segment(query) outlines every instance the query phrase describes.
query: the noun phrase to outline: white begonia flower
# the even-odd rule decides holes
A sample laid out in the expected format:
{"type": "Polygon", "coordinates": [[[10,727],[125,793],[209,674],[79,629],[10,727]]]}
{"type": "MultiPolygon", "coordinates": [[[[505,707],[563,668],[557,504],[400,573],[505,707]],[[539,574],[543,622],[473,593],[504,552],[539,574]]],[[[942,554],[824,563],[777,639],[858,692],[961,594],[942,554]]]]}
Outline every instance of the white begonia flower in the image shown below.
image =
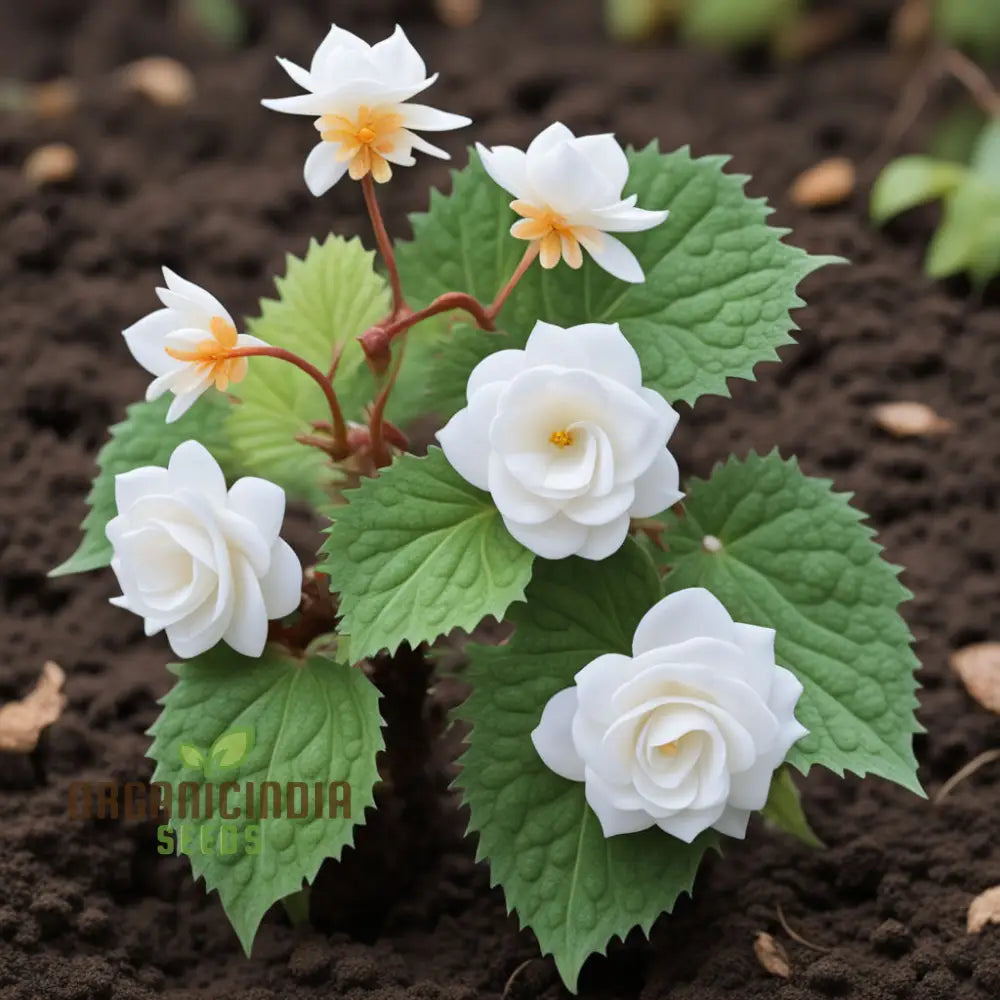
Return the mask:
{"type": "Polygon", "coordinates": [[[636,208],[637,195],[622,199],[622,192],[629,176],[629,164],[625,153],[611,134],[576,137],[564,124],[554,123],[536,137],[525,152],[507,145],[489,149],[477,143],[477,150],[487,172],[496,183],[514,196],[511,206],[522,218],[511,227],[512,236],[538,243],[542,267],[554,268],[562,258],[574,269],[582,266],[582,248],[586,250],[598,265],[612,275],[626,282],[643,283],[643,271],[631,249],[608,233],[645,231],[662,223],[670,213],[636,208]]]}
{"type": "Polygon", "coordinates": [[[170,423],[181,417],[210,386],[225,391],[230,383],[237,383],[245,377],[248,364],[246,357],[230,358],[227,353],[236,348],[267,346],[264,341],[247,334],[239,334],[229,313],[213,295],[164,267],[163,274],[167,287],[155,289],[164,307],[147,315],[123,331],[126,344],[136,361],[155,377],[147,388],[146,399],[151,402],[169,391],[175,396],[167,412],[166,421],[170,423]]]}
{"type": "Polygon", "coordinates": [[[470,484],[490,492],[508,530],[522,544],[544,558],[557,559],[575,554],[594,560],[606,558],[624,543],[631,518],[656,515],[680,499],[678,466],[666,447],[679,416],[657,392],[642,386],[639,358],[616,324],[586,324],[566,329],[539,321],[522,350],[501,350],[487,357],[470,373],[466,406],[436,435],[449,462],[470,484]]]}
{"type": "Polygon", "coordinates": [[[719,601],[704,588],[686,588],[663,599],[645,614],[634,633],[632,657],[610,653],[596,658],[575,675],[575,686],[560,691],[548,701],[531,741],[545,764],[564,778],[585,783],[586,800],[597,815],[606,838],[655,826],[688,843],[709,827],[736,838],[744,838],[750,814],[765,805],[773,773],[806,730],[795,718],[794,709],[804,688],[795,675],[774,662],[774,630],[735,622],[719,601]]]}
{"type": "Polygon", "coordinates": [[[309,70],[279,57],[278,61],[295,83],[310,93],[293,97],[262,100],[263,105],[275,111],[313,116],[322,140],[310,153],[305,164],[305,181],[313,196],[323,195],[347,173],[358,181],[370,172],[376,182],[387,182],[393,173],[390,164],[409,167],[415,163],[414,149],[447,160],[450,154],[423,139],[415,131],[445,131],[470,125],[470,118],[407,102],[436,82],[437,74],[427,77],[425,64],[398,24],[393,35],[373,46],[334,24],[314,55],[309,70]]]}
{"type": "Polygon", "coordinates": [[[260,657],[267,638],[268,620],[291,614],[300,604],[302,573],[300,562],[291,547],[279,537],[285,510],[285,491],[262,478],[242,477],[228,490],[219,464],[200,443],[190,440],[176,447],[166,467],[143,467],[115,476],[116,515],[105,530],[115,552],[111,564],[124,594],[111,602],[144,618],[147,636],[165,629],[171,648],[179,657],[194,658],[222,640],[244,656],[260,657]]]}

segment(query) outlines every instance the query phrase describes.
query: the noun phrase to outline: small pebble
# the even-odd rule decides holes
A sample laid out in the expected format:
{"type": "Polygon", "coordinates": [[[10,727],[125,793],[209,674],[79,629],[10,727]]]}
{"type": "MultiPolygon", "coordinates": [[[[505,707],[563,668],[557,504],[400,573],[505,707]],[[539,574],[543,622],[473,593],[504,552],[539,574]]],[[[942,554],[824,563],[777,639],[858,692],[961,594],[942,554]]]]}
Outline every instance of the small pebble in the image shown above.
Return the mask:
{"type": "Polygon", "coordinates": [[[67,78],[60,78],[38,84],[33,89],[31,95],[31,105],[38,116],[45,119],[54,119],[68,117],[78,108],[80,99],[79,89],[74,80],[67,78]]]}
{"type": "Polygon", "coordinates": [[[835,157],[823,161],[805,171],[796,178],[790,189],[789,195],[793,205],[806,208],[827,207],[840,204],[850,197],[855,187],[856,173],[852,161],[844,157],[835,157]]]}
{"type": "Polygon", "coordinates": [[[54,143],[39,147],[30,153],[23,166],[23,172],[26,179],[36,187],[63,183],[70,180],[76,175],[78,168],[78,157],[76,151],[66,143],[54,143]]]}
{"type": "Polygon", "coordinates": [[[180,107],[193,101],[195,94],[195,84],[193,75],[187,67],[172,58],[157,56],[141,59],[126,66],[121,70],[121,79],[126,90],[138,94],[163,107],[180,107]]]}

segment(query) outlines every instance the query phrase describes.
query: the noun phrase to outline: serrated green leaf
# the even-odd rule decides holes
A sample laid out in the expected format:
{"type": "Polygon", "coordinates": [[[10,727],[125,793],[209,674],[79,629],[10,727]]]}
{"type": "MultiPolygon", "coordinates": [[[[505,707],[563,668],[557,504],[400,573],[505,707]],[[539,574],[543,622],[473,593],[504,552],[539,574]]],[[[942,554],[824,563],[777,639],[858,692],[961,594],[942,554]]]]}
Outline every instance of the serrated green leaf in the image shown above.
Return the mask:
{"type": "Polygon", "coordinates": [[[736,50],[767,42],[783,27],[799,17],[802,7],[802,0],[696,0],[686,6],[680,29],[686,39],[709,47],[727,50],[736,50]]]}
{"type": "Polygon", "coordinates": [[[1000,58],[1000,0],[936,0],[933,6],[936,32],[951,44],[968,50],[984,61],[991,62],[1000,58]]]}
{"type": "Polygon", "coordinates": [[[812,829],[802,808],[799,792],[787,767],[782,767],[776,773],[772,781],[767,802],[761,812],[765,822],[794,837],[811,847],[821,847],[825,846],[812,829]]]}
{"type": "Polygon", "coordinates": [[[849,505],[848,496],[832,492],[830,481],[803,476],[795,460],[784,461],[775,453],[762,457],[752,453],[744,462],[733,458],[716,468],[710,479],[690,482],[683,518],[669,512],[664,518],[671,570],[664,583],[667,592],[703,585],[718,597],[736,620],[776,629],[776,661],[793,671],[805,687],[795,715],[810,732],[793,747],[787,761],[805,774],[816,763],[837,773],[878,774],[920,794],[911,738],[920,728],[914,717],[917,661],[911,649],[912,637],[896,607],[912,595],[897,580],[898,569],[882,559],[871,528],[859,522],[865,516],[849,505]],[[702,546],[706,535],[718,539],[722,548],[702,546]]]}
{"type": "MultiPolygon", "coordinates": [[[[373,398],[373,383],[357,338],[389,311],[389,293],[385,282],[373,269],[374,253],[366,251],[359,240],[330,236],[322,243],[312,240],[304,260],[288,255],[286,275],[276,280],[278,299],[262,299],[260,317],[248,321],[248,331],[271,345],[291,350],[325,372],[329,367],[337,346],[344,346],[334,385],[346,418],[360,418],[364,405],[373,398]]],[[[296,435],[313,433],[312,421],[330,421],[330,411],[322,391],[310,377],[288,362],[267,358],[252,359],[245,379],[234,388],[243,404],[234,408],[229,424],[233,445],[249,470],[282,486],[294,495],[320,505],[326,498],[324,489],[338,480],[338,474],[322,451],[297,443],[296,435]]]]}
{"type": "Polygon", "coordinates": [[[331,578],[331,589],[339,594],[343,632],[350,634],[350,656],[355,661],[386,648],[392,653],[404,640],[414,647],[459,627],[470,631],[488,614],[501,620],[511,603],[522,599],[535,557],[509,535],[489,495],[470,485],[454,471],[439,448],[432,448],[424,459],[405,454],[376,479],[365,480],[360,488],[344,493],[349,505],[336,508],[335,519],[322,549],[323,561],[318,568],[331,578]]]}
{"type": "Polygon", "coordinates": [[[73,556],[48,573],[54,577],[93,570],[109,565],[112,555],[112,547],[105,534],[106,525],[116,514],[114,480],[116,475],[144,466],[166,466],[174,449],[185,440],[194,439],[203,444],[221,465],[228,479],[235,475],[236,465],[226,429],[226,420],[231,406],[226,396],[211,390],[200,398],[191,410],[174,423],[166,424],[165,417],[172,398],[169,394],[153,402],[134,403],[126,409],[126,419],[110,428],[110,437],[97,456],[99,470],[87,499],[89,511],[82,525],[83,539],[73,556]]]}
{"type": "Polygon", "coordinates": [[[538,561],[525,605],[518,605],[509,616],[517,628],[509,644],[499,648],[473,646],[467,677],[473,693],[457,713],[473,724],[458,781],[470,810],[469,831],[478,833],[477,859],[489,858],[493,884],[501,884],[509,907],[517,911],[522,926],[533,929],[543,953],[552,953],[566,987],[575,992],[579,971],[589,954],[604,952],[611,939],[639,926],[647,935],[657,915],[671,910],[679,895],[690,891],[704,852],[718,842],[711,831],[688,845],[656,829],[606,839],[585,799],[584,785],[557,776],[540,760],[529,737],[551,695],[572,684],[575,673],[599,655],[610,652],[630,653],[637,622],[660,597],[658,576],[649,558],[630,540],[616,555],[597,563],[574,558],[556,562],[538,561]]]}
{"type": "MultiPolygon", "coordinates": [[[[638,194],[641,208],[668,208],[672,214],[664,224],[649,231],[621,237],[638,256],[646,275],[645,283],[631,286],[610,276],[587,258],[579,272],[561,265],[550,272],[533,265],[507,301],[498,323],[510,335],[508,344],[498,339],[494,346],[522,347],[538,319],[566,326],[587,322],[617,322],[640,356],[645,383],[672,401],[692,402],[704,394],[728,395],[727,378],[752,378],[756,363],[777,358],[776,348],[791,341],[789,310],[802,304],[794,290],[803,277],[838,258],[812,256],[781,241],[785,231],[766,225],[770,210],[763,199],[747,199],[743,190],[747,177],[723,173],[724,157],[692,158],[686,148],[663,156],[654,144],[641,151],[629,151],[631,173],[625,192],[638,194]]],[[[453,193],[448,197],[433,191],[429,212],[411,217],[415,240],[397,246],[397,260],[408,296],[419,307],[448,290],[462,290],[488,303],[508,279],[526,246],[508,233],[516,217],[508,205],[512,197],[490,180],[474,152],[469,167],[453,174],[453,193]]],[[[465,388],[466,373],[441,394],[457,400],[465,388]]]]}
{"type": "Polygon", "coordinates": [[[925,156],[905,156],[892,161],[881,172],[873,188],[871,196],[870,211],[873,221],[880,224],[897,215],[918,205],[943,197],[956,189],[967,175],[967,168],[958,164],[925,156]]]}
{"type": "Polygon", "coordinates": [[[476,365],[491,353],[512,345],[508,336],[503,333],[486,333],[470,323],[456,322],[452,326],[448,337],[441,342],[435,363],[426,369],[427,386],[424,405],[426,411],[451,416],[466,405],[466,391],[469,374],[476,365]]]}
{"type": "MultiPolygon", "coordinates": [[[[155,738],[148,754],[157,762],[153,780],[171,784],[175,790],[181,781],[196,780],[179,765],[179,743],[213,746],[222,735],[244,726],[253,730],[253,743],[247,760],[224,776],[239,787],[226,801],[240,809],[239,818],[222,820],[220,785],[211,785],[211,818],[172,815],[168,825],[178,834],[182,826],[194,827],[194,843],[218,844],[221,826],[233,827],[239,849],[229,854],[196,850],[190,856],[194,878],[204,877],[208,891],[217,890],[230,921],[248,955],[261,918],[274,903],[313,881],[324,859],[339,858],[344,847],[353,843],[354,827],[363,823],[365,810],[373,805],[373,788],[377,778],[376,755],[383,747],[377,690],[362,672],[317,656],[304,661],[289,658],[270,646],[259,660],[243,657],[222,646],[194,660],[171,666],[179,681],[162,701],[163,711],[149,731],[155,738]],[[281,788],[282,815],[250,818],[245,807],[251,781],[258,799],[264,781],[278,782],[281,788]],[[350,816],[315,806],[315,785],[346,781],[350,786],[350,816]],[[289,783],[305,783],[309,806],[307,818],[297,819],[284,815],[289,783]],[[245,853],[249,827],[256,827],[256,853],[245,853]]],[[[202,800],[208,794],[200,779],[202,800]]]]}

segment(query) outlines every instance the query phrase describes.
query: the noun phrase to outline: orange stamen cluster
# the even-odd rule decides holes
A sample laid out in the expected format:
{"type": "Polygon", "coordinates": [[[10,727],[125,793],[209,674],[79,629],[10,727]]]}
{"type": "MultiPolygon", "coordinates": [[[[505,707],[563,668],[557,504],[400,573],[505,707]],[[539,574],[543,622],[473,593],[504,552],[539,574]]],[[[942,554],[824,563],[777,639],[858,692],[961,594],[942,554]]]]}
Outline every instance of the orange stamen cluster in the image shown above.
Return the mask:
{"type": "Polygon", "coordinates": [[[240,382],[246,375],[248,362],[245,357],[231,358],[229,353],[237,347],[238,334],[234,326],[222,317],[216,316],[211,318],[209,328],[212,336],[200,341],[196,348],[188,351],[166,347],[166,353],[175,360],[195,364],[200,374],[211,375],[218,390],[225,391],[229,384],[240,382]]]}
{"type": "Polygon", "coordinates": [[[571,268],[578,269],[583,265],[581,238],[596,243],[600,242],[600,232],[590,227],[574,227],[561,215],[546,207],[538,207],[517,199],[511,206],[522,218],[512,226],[511,234],[517,238],[538,242],[540,263],[546,269],[554,268],[562,258],[571,268]]]}
{"type": "Polygon", "coordinates": [[[679,751],[678,741],[671,741],[656,746],[656,749],[668,756],[675,756],[679,751]]]}
{"type": "Polygon", "coordinates": [[[371,173],[375,182],[384,183],[392,177],[392,169],[385,156],[395,150],[395,137],[403,125],[403,117],[395,112],[361,106],[354,121],[345,116],[329,114],[319,118],[316,124],[324,141],[340,144],[336,157],[339,162],[349,161],[349,176],[356,181],[371,173]]]}
{"type": "Polygon", "coordinates": [[[549,440],[552,444],[561,449],[571,446],[574,442],[574,437],[572,432],[568,430],[563,429],[554,431],[550,436],[549,440]]]}

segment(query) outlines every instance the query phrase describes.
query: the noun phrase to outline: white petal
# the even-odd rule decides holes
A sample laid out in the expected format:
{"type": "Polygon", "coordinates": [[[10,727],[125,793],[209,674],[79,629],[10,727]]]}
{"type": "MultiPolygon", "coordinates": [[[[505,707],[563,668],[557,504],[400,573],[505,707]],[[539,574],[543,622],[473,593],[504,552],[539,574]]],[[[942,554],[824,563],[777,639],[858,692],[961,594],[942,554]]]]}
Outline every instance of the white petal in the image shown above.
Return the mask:
{"type": "Polygon", "coordinates": [[[329,31],[314,53],[310,67],[310,75],[321,75],[330,67],[335,73],[337,61],[336,56],[348,53],[363,55],[370,53],[371,47],[361,38],[347,30],[339,27],[335,24],[331,24],[329,31]]]}
{"type": "Polygon", "coordinates": [[[290,77],[297,84],[305,90],[310,91],[313,89],[311,76],[308,70],[287,59],[277,56],[277,61],[290,77]]]}
{"type": "MultiPolygon", "coordinates": [[[[562,506],[563,514],[575,521],[586,526],[600,528],[612,522],[619,522],[624,518],[627,535],[630,508],[633,504],[635,492],[632,483],[625,483],[601,496],[589,494],[564,502],[562,506]]],[[[597,544],[593,532],[588,541],[588,546],[597,544]]],[[[603,556],[586,556],[590,558],[603,558],[603,556]]]]}
{"type": "Polygon", "coordinates": [[[731,776],[731,788],[727,803],[733,806],[753,811],[762,809],[767,800],[774,771],[782,761],[772,754],[760,758],[748,769],[731,776]]]}
{"type": "Polygon", "coordinates": [[[379,67],[386,78],[401,83],[420,81],[426,76],[426,67],[424,61],[407,37],[401,27],[397,23],[393,35],[371,47],[371,60],[379,67]]]}
{"type": "Polygon", "coordinates": [[[715,807],[703,810],[684,810],[668,817],[658,820],[656,824],[666,832],[687,843],[691,843],[699,834],[713,826],[722,815],[725,810],[725,802],[715,807]]]}
{"type": "Polygon", "coordinates": [[[535,164],[541,161],[546,154],[560,144],[575,138],[571,130],[560,122],[555,122],[542,131],[530,144],[526,152],[529,162],[528,171],[529,175],[533,172],[535,164]]]}
{"type": "Polygon", "coordinates": [[[445,131],[465,127],[471,124],[471,119],[465,116],[443,111],[424,105],[407,103],[401,106],[400,111],[403,117],[403,124],[405,128],[420,131],[445,131]]]}
{"type": "Polygon", "coordinates": [[[168,289],[172,292],[186,300],[210,318],[217,316],[232,324],[232,318],[220,301],[213,295],[198,285],[179,276],[168,268],[164,266],[162,270],[168,289]]]}
{"type": "Polygon", "coordinates": [[[166,493],[169,489],[168,482],[168,474],[166,468],[149,466],[139,468],[115,475],[115,493],[116,507],[119,513],[125,513],[136,501],[149,495],[166,493]]]}
{"type": "Polygon", "coordinates": [[[304,176],[307,187],[314,196],[319,197],[332,188],[347,172],[349,165],[348,161],[339,162],[336,157],[339,149],[339,144],[322,141],[312,149],[305,162],[304,176]]]}
{"type": "Polygon", "coordinates": [[[531,733],[532,743],[542,760],[550,770],[571,781],[584,781],[584,762],[575,749],[572,734],[572,722],[577,709],[577,693],[575,688],[571,687],[562,690],[552,696],[546,704],[539,724],[531,733]]]}
{"type": "Polygon", "coordinates": [[[584,154],[595,168],[603,177],[609,186],[614,189],[618,197],[627,182],[629,174],[629,164],[625,152],[612,133],[578,137],[574,144],[578,150],[584,154]]]}
{"type": "Polygon", "coordinates": [[[232,617],[222,637],[235,651],[249,657],[259,657],[263,651],[267,637],[268,619],[259,582],[248,560],[236,557],[233,564],[234,573],[235,595],[232,617]]]}
{"type": "Polygon", "coordinates": [[[587,529],[583,526],[569,520],[560,514],[548,521],[538,524],[523,524],[504,518],[505,525],[512,536],[519,542],[537,555],[547,559],[561,559],[574,554],[586,543],[587,529]]]}
{"type": "Polygon", "coordinates": [[[669,595],[661,600],[646,613],[637,627],[633,640],[633,654],[637,656],[650,651],[696,638],[710,638],[735,643],[736,635],[732,618],[718,599],[706,589],[695,587],[681,590],[669,595]]]}
{"type": "MultiPolygon", "coordinates": [[[[610,186],[572,142],[567,142],[555,146],[542,157],[533,157],[530,149],[528,156],[528,177],[531,184],[547,205],[573,222],[577,212],[588,212],[614,198],[617,192],[610,186]]],[[[589,223],[589,216],[583,219],[589,223]]]]}
{"type": "Polygon", "coordinates": [[[605,232],[634,232],[645,231],[660,225],[669,217],[669,210],[647,210],[636,208],[626,202],[615,206],[597,210],[592,215],[591,224],[605,232]]]}
{"type": "Polygon", "coordinates": [[[437,146],[432,144],[425,139],[415,133],[405,130],[401,134],[412,148],[441,159],[450,159],[450,154],[446,151],[437,146]]]}
{"type": "Polygon", "coordinates": [[[494,382],[508,382],[525,368],[527,362],[525,350],[505,349],[489,355],[476,365],[469,377],[467,385],[467,398],[471,399],[474,394],[484,386],[494,382]]]}
{"type": "Polygon", "coordinates": [[[269,99],[262,99],[261,104],[268,109],[284,113],[306,115],[313,117],[318,117],[328,112],[330,105],[330,99],[328,93],[310,93],[285,98],[269,99]]]}
{"type": "Polygon", "coordinates": [[[727,805],[721,816],[713,824],[714,829],[728,836],[738,839],[745,839],[750,816],[750,811],[733,807],[732,805],[727,805]]]}
{"type": "Polygon", "coordinates": [[[436,437],[448,461],[459,474],[474,486],[483,490],[489,490],[489,427],[496,414],[498,398],[504,387],[503,383],[490,383],[477,390],[470,400],[468,406],[454,415],[444,428],[437,432],[436,437]]]}
{"type": "Polygon", "coordinates": [[[175,397],[170,406],[166,415],[165,423],[172,423],[181,418],[194,404],[209,387],[211,381],[206,381],[204,385],[198,390],[182,394],[175,397]]]}
{"type": "Polygon", "coordinates": [[[513,195],[515,199],[520,199],[531,202],[534,197],[534,192],[527,180],[526,163],[526,155],[523,151],[510,146],[499,146],[489,149],[477,142],[476,149],[487,173],[496,184],[513,195]]]}
{"type": "Polygon", "coordinates": [[[619,240],[604,233],[598,245],[582,238],[581,243],[596,263],[607,272],[623,281],[635,284],[644,283],[645,277],[638,260],[632,251],[619,240]]]}
{"type": "Polygon", "coordinates": [[[157,377],[178,369],[184,363],[172,358],[165,352],[165,338],[183,321],[172,309],[164,308],[150,313],[123,331],[123,335],[127,346],[134,359],[147,371],[157,377]]]}
{"type": "Polygon", "coordinates": [[[614,721],[614,717],[607,714],[613,695],[622,685],[636,676],[644,667],[634,659],[621,654],[612,653],[599,656],[578,671],[574,678],[579,694],[582,712],[588,716],[609,724],[614,721]]]}
{"type": "Polygon", "coordinates": [[[169,460],[168,469],[171,488],[175,490],[187,489],[196,494],[205,496],[212,504],[223,506],[226,502],[226,485],[224,476],[218,463],[206,448],[196,440],[188,440],[179,445],[173,452],[169,460]]]}
{"type": "Polygon", "coordinates": [[[210,618],[205,624],[200,617],[174,623],[166,627],[166,634],[170,647],[176,656],[186,659],[194,658],[214,647],[221,639],[227,624],[227,618],[210,618]]]}
{"type": "Polygon", "coordinates": [[[500,457],[494,452],[489,455],[488,478],[488,487],[497,508],[503,516],[524,524],[536,524],[548,521],[558,513],[558,505],[552,501],[532,493],[523,487],[513,475],[508,471],[500,457]]]}
{"type": "Polygon", "coordinates": [[[679,491],[679,471],[676,461],[665,447],[647,471],[634,481],[635,497],[630,513],[632,517],[642,518],[655,516],[670,507],[681,499],[684,494],[679,491]]]}
{"type": "Polygon", "coordinates": [[[616,552],[623,545],[628,533],[629,523],[629,517],[627,513],[620,517],[605,524],[588,528],[586,541],[576,552],[580,557],[595,561],[604,559],[616,552]]]}
{"type": "Polygon", "coordinates": [[[270,545],[279,535],[285,514],[286,499],[284,490],[269,480],[256,477],[243,477],[235,482],[228,492],[228,506],[231,511],[241,515],[255,525],[270,545]]]}
{"type": "Polygon", "coordinates": [[[289,545],[280,538],[272,546],[270,568],[267,574],[259,580],[268,619],[282,618],[296,610],[301,600],[302,578],[302,568],[298,557],[289,545]]]}
{"type": "Polygon", "coordinates": [[[654,820],[646,811],[634,811],[618,809],[612,802],[606,786],[600,778],[588,771],[586,778],[585,792],[586,800],[598,818],[605,838],[642,831],[656,824],[654,820]]]}
{"type": "Polygon", "coordinates": [[[618,324],[587,323],[565,329],[539,320],[532,331],[525,345],[525,363],[559,365],[569,368],[582,368],[615,380],[630,389],[639,390],[642,382],[641,367],[637,353],[625,337],[618,324]]]}

